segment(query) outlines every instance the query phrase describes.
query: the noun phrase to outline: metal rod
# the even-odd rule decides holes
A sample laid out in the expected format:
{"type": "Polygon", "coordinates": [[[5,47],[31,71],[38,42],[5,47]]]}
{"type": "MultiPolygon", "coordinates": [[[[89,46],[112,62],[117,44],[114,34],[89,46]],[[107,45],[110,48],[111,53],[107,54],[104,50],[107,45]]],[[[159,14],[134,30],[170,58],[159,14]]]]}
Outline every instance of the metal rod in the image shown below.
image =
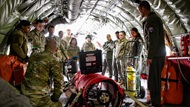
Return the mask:
{"type": "Polygon", "coordinates": [[[170,60],[179,60],[186,59],[190,60],[190,57],[171,57],[167,59],[170,60]]]}
{"type": "Polygon", "coordinates": [[[79,33],[80,31],[86,22],[89,18],[95,8],[99,1],[100,0],[96,0],[95,4],[93,5],[92,9],[91,9],[89,14],[83,23],[78,30],[79,33]]]}
{"type": "Polygon", "coordinates": [[[190,34],[190,32],[186,32],[188,33],[183,33],[170,36],[172,37],[181,37],[179,36],[190,34]]]}

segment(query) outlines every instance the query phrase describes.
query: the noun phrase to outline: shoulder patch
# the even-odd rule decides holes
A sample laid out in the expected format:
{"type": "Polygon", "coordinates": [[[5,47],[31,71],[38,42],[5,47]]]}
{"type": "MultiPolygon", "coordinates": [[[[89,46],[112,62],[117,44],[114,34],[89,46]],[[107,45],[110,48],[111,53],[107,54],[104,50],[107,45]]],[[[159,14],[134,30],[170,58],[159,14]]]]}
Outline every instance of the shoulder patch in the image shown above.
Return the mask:
{"type": "Polygon", "coordinates": [[[149,32],[153,32],[154,30],[154,28],[152,27],[150,27],[148,28],[149,32]]]}

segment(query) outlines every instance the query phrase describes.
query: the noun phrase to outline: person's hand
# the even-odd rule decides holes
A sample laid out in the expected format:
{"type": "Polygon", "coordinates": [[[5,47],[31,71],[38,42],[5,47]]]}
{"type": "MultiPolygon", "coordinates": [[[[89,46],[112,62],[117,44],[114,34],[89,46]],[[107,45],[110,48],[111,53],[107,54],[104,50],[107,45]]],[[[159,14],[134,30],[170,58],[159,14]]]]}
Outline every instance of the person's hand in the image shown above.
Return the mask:
{"type": "Polygon", "coordinates": [[[70,88],[71,92],[77,94],[76,87],[74,86],[70,86],[70,88]]]}
{"type": "Polygon", "coordinates": [[[147,65],[150,65],[152,63],[152,59],[147,59],[147,65]]]}
{"type": "Polygon", "coordinates": [[[26,58],[23,59],[23,62],[26,63],[29,61],[29,57],[27,55],[26,58]]]}

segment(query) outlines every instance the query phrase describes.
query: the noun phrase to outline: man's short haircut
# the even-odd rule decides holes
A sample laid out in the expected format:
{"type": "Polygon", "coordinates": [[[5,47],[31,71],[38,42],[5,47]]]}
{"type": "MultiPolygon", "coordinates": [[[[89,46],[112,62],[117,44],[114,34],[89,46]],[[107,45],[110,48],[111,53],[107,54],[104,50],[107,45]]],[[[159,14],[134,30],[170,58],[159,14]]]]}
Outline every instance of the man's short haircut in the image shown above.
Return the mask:
{"type": "Polygon", "coordinates": [[[152,9],[151,8],[149,2],[145,1],[141,1],[139,5],[139,7],[143,7],[148,10],[152,9]]]}
{"type": "Polygon", "coordinates": [[[62,30],[57,33],[59,34],[64,31],[62,31],[62,30]]]}
{"type": "Polygon", "coordinates": [[[35,24],[42,23],[44,23],[44,21],[40,19],[39,19],[35,21],[35,24]]]}
{"type": "Polygon", "coordinates": [[[125,31],[121,31],[118,33],[124,33],[122,34],[126,35],[126,32],[125,31]]]}
{"type": "Polygon", "coordinates": [[[108,33],[107,36],[111,37],[110,33],[109,35],[108,33]]]}
{"type": "Polygon", "coordinates": [[[21,20],[19,24],[22,26],[30,26],[32,24],[27,20],[21,20]]]}
{"type": "Polygon", "coordinates": [[[21,28],[23,26],[30,26],[32,24],[27,20],[20,20],[17,26],[15,27],[17,28],[21,28]]]}
{"type": "Polygon", "coordinates": [[[91,35],[87,35],[85,39],[90,38],[88,39],[92,40],[92,36],[91,35]]]}
{"type": "Polygon", "coordinates": [[[47,42],[46,40],[46,44],[45,47],[50,49],[58,47],[57,46],[57,42],[52,38],[50,38],[47,42]]]}
{"type": "Polygon", "coordinates": [[[48,30],[51,28],[55,28],[53,27],[55,26],[51,25],[49,27],[48,25],[48,30]]]}
{"type": "Polygon", "coordinates": [[[116,31],[115,34],[119,34],[119,31],[116,31]]]}

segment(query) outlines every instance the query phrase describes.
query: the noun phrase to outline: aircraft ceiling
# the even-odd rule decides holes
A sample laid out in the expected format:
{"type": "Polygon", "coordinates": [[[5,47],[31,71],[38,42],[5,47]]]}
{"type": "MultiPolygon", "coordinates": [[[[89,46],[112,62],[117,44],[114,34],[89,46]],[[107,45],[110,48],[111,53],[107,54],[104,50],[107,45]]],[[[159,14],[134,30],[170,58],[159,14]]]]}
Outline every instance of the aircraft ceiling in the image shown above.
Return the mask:
{"type": "MultiPolygon", "coordinates": [[[[138,5],[134,2],[140,0],[0,0],[0,44],[1,48],[6,42],[6,38],[9,33],[13,30],[15,25],[17,24],[20,19],[27,19],[32,22],[37,19],[48,19],[47,27],[50,24],[56,25],[61,23],[66,24],[66,23],[70,24],[75,22],[79,18],[86,17],[85,22],[91,21],[92,26],[88,29],[90,33],[94,30],[99,29],[104,25],[112,27],[113,29],[118,28],[126,31],[128,35],[131,27],[137,27],[142,33],[142,24],[143,20],[140,15],[137,9],[138,5]]],[[[179,34],[186,33],[190,31],[190,0],[146,0],[151,4],[152,10],[156,12],[163,20],[165,29],[167,30],[169,34],[174,35],[179,34]]],[[[85,25],[80,25],[79,33],[85,29],[85,25]]]]}

